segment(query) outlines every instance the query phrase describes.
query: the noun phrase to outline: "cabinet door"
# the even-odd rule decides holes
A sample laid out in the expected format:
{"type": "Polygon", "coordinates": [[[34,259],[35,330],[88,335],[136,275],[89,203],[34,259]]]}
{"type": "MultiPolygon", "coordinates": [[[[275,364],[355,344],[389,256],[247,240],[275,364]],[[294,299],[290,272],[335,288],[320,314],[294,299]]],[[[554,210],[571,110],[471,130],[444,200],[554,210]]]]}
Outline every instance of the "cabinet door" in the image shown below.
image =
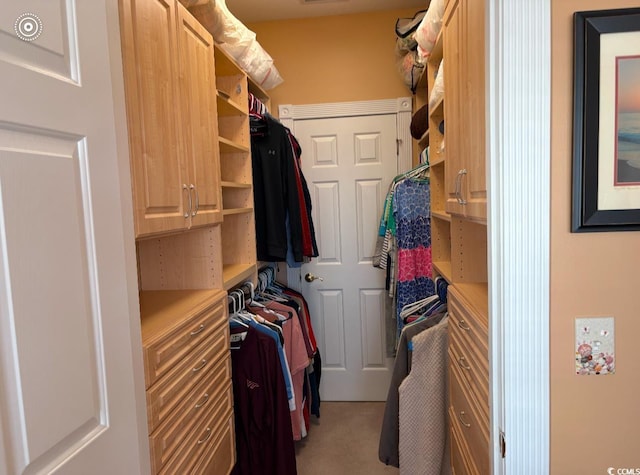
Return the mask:
{"type": "Polygon", "coordinates": [[[183,190],[183,184],[187,183],[181,157],[183,152],[179,139],[179,122],[175,116],[177,100],[177,75],[176,6],[174,0],[121,0],[120,7],[123,59],[133,186],[134,209],[136,237],[184,228],[187,223],[184,215],[187,208],[188,190],[183,190]]]}
{"type": "Polygon", "coordinates": [[[450,213],[486,222],[485,114],[484,17],[484,0],[458,0],[450,2],[445,15],[444,25],[445,107],[447,164],[446,171],[446,209],[450,213]]]}
{"type": "Polygon", "coordinates": [[[214,43],[211,35],[182,5],[178,5],[178,56],[180,72],[180,98],[185,165],[187,169],[188,183],[191,203],[190,216],[192,226],[216,223],[222,221],[219,154],[217,143],[218,130],[216,104],[216,90],[214,68],[214,43]]]}
{"type": "Polygon", "coordinates": [[[443,26],[443,44],[445,95],[444,107],[445,119],[445,152],[446,156],[445,173],[445,187],[446,211],[453,214],[463,214],[464,210],[459,198],[460,194],[461,179],[460,172],[463,168],[462,157],[464,145],[462,142],[464,129],[461,121],[462,115],[463,66],[461,58],[463,43],[463,9],[461,5],[461,0],[451,0],[447,6],[443,26]]]}
{"type": "Polygon", "coordinates": [[[461,194],[466,202],[465,209],[465,216],[486,222],[486,151],[485,86],[485,0],[463,0],[465,8],[465,27],[466,36],[464,44],[465,53],[464,57],[466,84],[465,96],[462,101],[465,106],[464,120],[468,147],[463,154],[467,172],[461,179],[461,194]]]}

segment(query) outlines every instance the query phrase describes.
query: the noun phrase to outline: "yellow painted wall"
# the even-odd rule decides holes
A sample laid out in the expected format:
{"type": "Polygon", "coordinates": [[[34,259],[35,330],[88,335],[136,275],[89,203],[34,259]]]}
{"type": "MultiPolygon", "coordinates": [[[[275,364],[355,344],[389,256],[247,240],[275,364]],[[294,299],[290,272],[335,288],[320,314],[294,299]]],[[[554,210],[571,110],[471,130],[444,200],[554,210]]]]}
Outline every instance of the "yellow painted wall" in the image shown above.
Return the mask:
{"type": "Polygon", "coordinates": [[[573,32],[572,15],[574,11],[637,7],[637,0],[552,0],[552,92],[551,275],[550,330],[551,450],[551,471],[552,475],[607,474],[607,468],[640,468],[640,365],[638,336],[640,332],[640,232],[570,234],[572,136],[573,32]],[[576,376],[574,369],[574,318],[581,316],[615,316],[617,369],[615,375],[599,376],[576,376]]]}
{"type": "Polygon", "coordinates": [[[395,22],[398,17],[412,17],[415,11],[402,9],[362,14],[251,23],[246,25],[255,32],[260,43],[273,58],[276,66],[284,80],[283,84],[269,91],[272,99],[271,112],[277,116],[278,104],[303,104],[384,99],[412,95],[403,82],[395,63],[395,22]]]}

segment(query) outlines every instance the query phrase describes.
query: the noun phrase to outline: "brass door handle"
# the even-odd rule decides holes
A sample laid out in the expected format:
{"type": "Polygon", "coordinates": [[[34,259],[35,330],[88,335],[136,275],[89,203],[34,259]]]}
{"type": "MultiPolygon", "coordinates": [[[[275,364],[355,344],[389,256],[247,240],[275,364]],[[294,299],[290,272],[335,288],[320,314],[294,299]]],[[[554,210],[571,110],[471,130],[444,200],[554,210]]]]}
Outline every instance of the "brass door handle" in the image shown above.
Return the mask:
{"type": "Polygon", "coordinates": [[[313,282],[314,280],[318,280],[322,281],[325,280],[321,277],[315,276],[315,275],[311,273],[307,273],[304,277],[305,281],[309,283],[313,282]]]}

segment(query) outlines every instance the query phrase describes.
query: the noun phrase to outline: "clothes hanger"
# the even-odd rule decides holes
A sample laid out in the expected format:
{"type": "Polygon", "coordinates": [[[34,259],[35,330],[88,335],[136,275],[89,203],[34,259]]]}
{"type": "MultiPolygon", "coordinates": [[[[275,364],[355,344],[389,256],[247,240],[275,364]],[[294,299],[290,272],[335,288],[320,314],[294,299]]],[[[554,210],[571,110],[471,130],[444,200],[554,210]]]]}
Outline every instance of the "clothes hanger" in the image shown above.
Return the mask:
{"type": "Polygon", "coordinates": [[[241,309],[239,300],[236,301],[237,291],[233,291],[227,296],[231,299],[233,307],[233,313],[230,317],[230,321],[238,324],[246,328],[249,328],[249,325],[243,321],[244,315],[241,314],[241,309]]]}
{"type": "Polygon", "coordinates": [[[417,313],[421,309],[434,302],[439,301],[438,295],[436,294],[406,305],[402,307],[400,314],[400,318],[404,318],[410,315],[417,313]]]}

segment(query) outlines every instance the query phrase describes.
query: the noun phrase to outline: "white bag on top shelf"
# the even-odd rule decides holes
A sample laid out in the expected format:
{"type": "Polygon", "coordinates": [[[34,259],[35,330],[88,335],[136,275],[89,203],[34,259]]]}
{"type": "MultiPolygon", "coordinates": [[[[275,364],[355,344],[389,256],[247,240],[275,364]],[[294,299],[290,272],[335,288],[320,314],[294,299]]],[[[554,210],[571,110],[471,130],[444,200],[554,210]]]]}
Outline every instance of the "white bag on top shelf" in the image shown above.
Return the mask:
{"type": "Polygon", "coordinates": [[[225,50],[253,80],[267,90],[275,87],[284,81],[275,66],[272,58],[262,47],[256,39],[256,34],[248,28],[229,11],[224,0],[210,0],[209,4],[192,7],[189,10],[205,27],[212,35],[221,48],[225,50]],[[213,9],[210,7],[213,2],[213,9]]]}
{"type": "Polygon", "coordinates": [[[440,32],[442,24],[445,6],[445,0],[432,0],[426,13],[415,33],[415,38],[418,44],[418,50],[423,57],[429,56],[440,32]]]}

